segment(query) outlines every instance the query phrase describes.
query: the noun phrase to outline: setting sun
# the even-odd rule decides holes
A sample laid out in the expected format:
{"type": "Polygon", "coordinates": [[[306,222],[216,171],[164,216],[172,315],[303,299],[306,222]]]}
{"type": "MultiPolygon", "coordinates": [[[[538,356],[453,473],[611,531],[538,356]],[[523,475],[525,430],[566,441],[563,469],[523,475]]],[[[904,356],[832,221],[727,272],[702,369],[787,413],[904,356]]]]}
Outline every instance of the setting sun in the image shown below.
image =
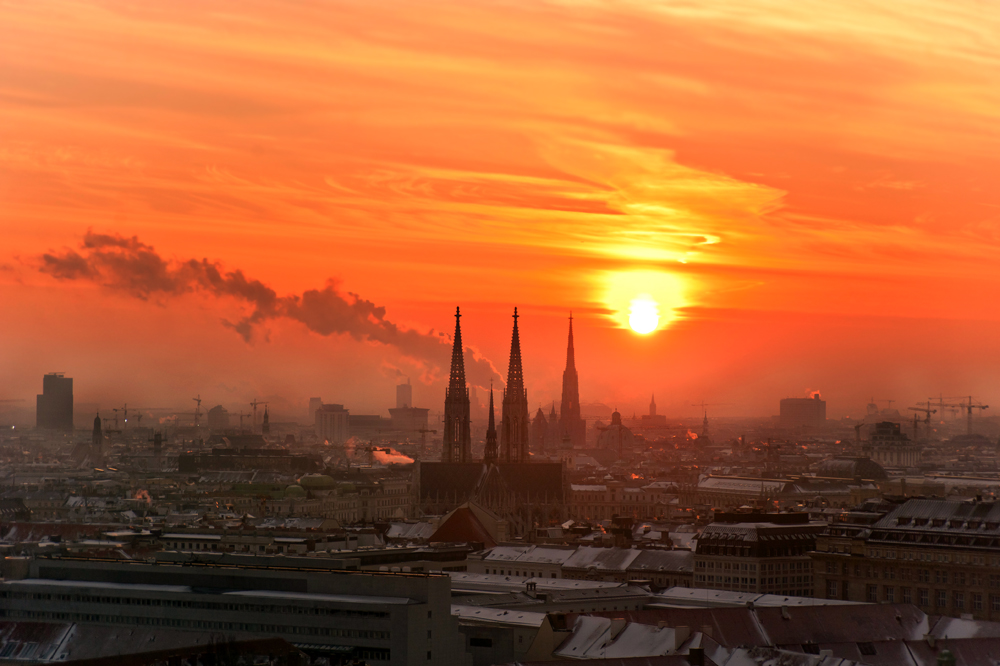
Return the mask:
{"type": "Polygon", "coordinates": [[[653,332],[658,327],[660,318],[656,302],[645,296],[641,296],[631,301],[630,309],[629,322],[630,327],[636,332],[642,334],[647,334],[653,332]]]}

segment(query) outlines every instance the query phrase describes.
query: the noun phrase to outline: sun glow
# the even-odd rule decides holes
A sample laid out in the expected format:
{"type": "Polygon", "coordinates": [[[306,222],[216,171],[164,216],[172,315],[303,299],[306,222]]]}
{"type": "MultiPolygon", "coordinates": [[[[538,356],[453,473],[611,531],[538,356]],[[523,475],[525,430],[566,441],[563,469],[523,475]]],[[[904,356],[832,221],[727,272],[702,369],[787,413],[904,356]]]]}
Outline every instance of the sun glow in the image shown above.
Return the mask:
{"type": "Polygon", "coordinates": [[[660,318],[657,303],[647,296],[643,295],[631,301],[629,320],[630,327],[636,332],[640,334],[647,334],[652,332],[658,328],[660,318]]]}
{"type": "Polygon", "coordinates": [[[660,328],[667,328],[678,316],[677,309],[688,305],[681,278],[674,274],[662,271],[650,270],[633,270],[605,274],[604,300],[612,318],[621,328],[630,328],[634,331],[643,335],[648,334],[660,328]]]}

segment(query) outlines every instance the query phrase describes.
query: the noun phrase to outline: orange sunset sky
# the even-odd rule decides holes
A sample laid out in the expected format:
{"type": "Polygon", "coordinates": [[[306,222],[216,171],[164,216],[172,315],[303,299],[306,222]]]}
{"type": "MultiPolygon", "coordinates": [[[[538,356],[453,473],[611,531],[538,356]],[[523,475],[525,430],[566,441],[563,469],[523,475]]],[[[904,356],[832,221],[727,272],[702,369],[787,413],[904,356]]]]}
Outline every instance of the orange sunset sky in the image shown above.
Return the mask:
{"type": "Polygon", "coordinates": [[[907,405],[940,393],[996,402],[1000,348],[1000,10],[982,1],[530,1],[82,1],[0,2],[0,331],[0,397],[31,411],[45,371],[74,376],[77,404],[192,407],[191,396],[236,409],[255,397],[269,400],[277,413],[298,416],[312,395],[366,414],[391,406],[399,377],[412,377],[417,405],[441,409],[455,306],[461,304],[471,383],[484,387],[506,375],[512,308],[518,305],[530,409],[559,397],[569,311],[574,313],[582,399],[642,412],[654,391],[662,414],[694,415],[693,401],[715,402],[717,415],[775,415],[778,399],[821,389],[831,417],[862,413],[870,396],[907,405]],[[642,293],[659,303],[660,329],[643,337],[627,328],[629,302],[642,293]]]}

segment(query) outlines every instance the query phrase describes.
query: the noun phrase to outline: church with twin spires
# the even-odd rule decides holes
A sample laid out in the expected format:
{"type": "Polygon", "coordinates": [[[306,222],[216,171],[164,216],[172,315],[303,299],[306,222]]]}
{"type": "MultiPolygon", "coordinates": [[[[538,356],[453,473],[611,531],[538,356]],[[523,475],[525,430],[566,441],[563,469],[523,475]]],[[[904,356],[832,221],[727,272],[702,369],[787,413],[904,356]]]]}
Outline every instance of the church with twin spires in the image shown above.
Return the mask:
{"type": "MultiPolygon", "coordinates": [[[[418,504],[425,514],[443,514],[471,502],[489,511],[509,525],[513,534],[525,534],[535,525],[561,519],[566,481],[562,462],[531,462],[532,428],[524,379],[517,308],[514,313],[507,381],[501,396],[500,428],[498,433],[494,413],[494,395],[491,387],[486,443],[482,460],[473,460],[471,445],[470,398],[465,372],[460,309],[456,308],[456,321],[448,388],[446,392],[441,462],[418,462],[416,492],[418,504]]],[[[563,417],[558,424],[560,439],[569,444],[585,438],[585,424],[580,417],[578,386],[574,357],[571,318],[567,365],[563,380],[563,417]]]]}

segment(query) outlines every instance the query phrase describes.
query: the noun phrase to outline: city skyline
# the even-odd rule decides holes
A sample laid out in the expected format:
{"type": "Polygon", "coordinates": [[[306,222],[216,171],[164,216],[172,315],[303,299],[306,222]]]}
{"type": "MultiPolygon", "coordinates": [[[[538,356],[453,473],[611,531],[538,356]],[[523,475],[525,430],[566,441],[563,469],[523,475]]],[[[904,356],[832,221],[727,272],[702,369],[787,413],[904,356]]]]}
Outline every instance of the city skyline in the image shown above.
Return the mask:
{"type": "Polygon", "coordinates": [[[0,113],[9,132],[0,153],[5,250],[0,259],[0,305],[10,318],[3,337],[4,399],[32,399],[42,374],[59,370],[77,378],[76,399],[87,404],[180,405],[199,392],[224,405],[282,396],[289,410],[314,395],[351,396],[364,412],[382,408],[399,377],[410,377],[421,405],[437,406],[447,383],[449,312],[460,303],[471,350],[466,369],[481,395],[507,372],[504,318],[515,305],[523,316],[523,355],[531,410],[560,398],[565,316],[574,313],[581,400],[642,409],[655,392],[665,413],[695,402],[726,403],[719,413],[770,416],[778,399],[823,390],[833,417],[861,413],[870,395],[908,405],[940,393],[997,402],[991,371],[1000,359],[995,335],[998,196],[989,185],[997,168],[996,19],[971,2],[925,2],[920,12],[856,3],[714,5],[686,11],[670,5],[436,3],[426,12],[404,4],[304,6],[250,3],[232,15],[181,2],[168,12],[52,1],[2,9],[5,68],[0,113]],[[628,328],[633,301],[655,302],[660,325],[647,336],[628,328]]]}

